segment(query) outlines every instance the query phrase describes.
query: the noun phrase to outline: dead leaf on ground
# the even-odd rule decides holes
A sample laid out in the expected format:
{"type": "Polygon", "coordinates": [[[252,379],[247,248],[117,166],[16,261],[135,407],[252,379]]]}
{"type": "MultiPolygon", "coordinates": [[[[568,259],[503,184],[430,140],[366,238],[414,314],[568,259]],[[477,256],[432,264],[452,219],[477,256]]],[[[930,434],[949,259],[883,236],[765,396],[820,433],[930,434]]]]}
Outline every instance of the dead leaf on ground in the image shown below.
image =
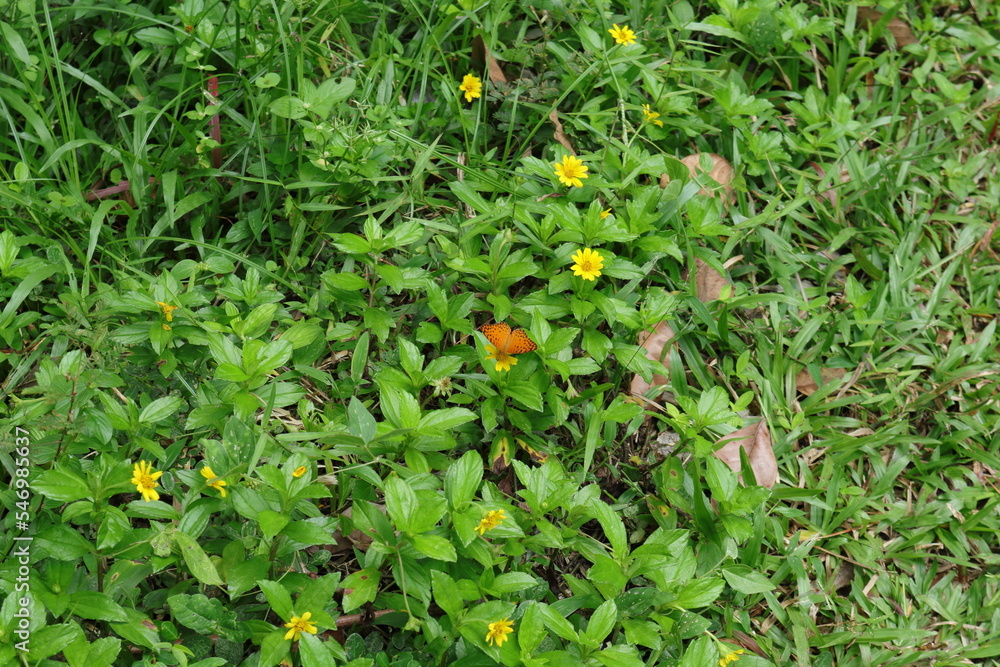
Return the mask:
{"type": "Polygon", "coordinates": [[[555,128],[554,134],[554,138],[575,157],[576,153],[568,137],[564,131],[563,126],[558,117],[558,110],[553,108],[549,116],[550,121],[552,122],[555,128]]]}
{"type": "MultiPolygon", "coordinates": [[[[723,187],[726,194],[726,200],[727,204],[733,200],[733,189],[731,183],[734,176],[733,166],[723,157],[713,153],[706,154],[711,160],[713,166],[707,174],[710,178],[723,187]]],[[[714,197],[715,187],[704,178],[699,177],[705,173],[701,168],[700,161],[702,153],[695,153],[680,160],[688,167],[691,177],[704,186],[699,190],[699,194],[706,194],[714,197]]],[[[660,187],[665,188],[670,181],[668,174],[662,174],[660,181],[660,187]]]]}
{"type": "MultiPolygon", "coordinates": [[[[907,45],[917,43],[919,41],[908,24],[898,17],[893,17],[886,25],[886,29],[891,33],[897,46],[901,48],[907,45]]],[[[858,18],[858,23],[862,25],[875,25],[883,18],[884,13],[870,7],[860,7],[857,14],[858,18]]]]}
{"type": "Polygon", "coordinates": [[[800,371],[796,378],[796,389],[807,396],[809,396],[816,392],[819,388],[835,380],[838,380],[846,374],[846,370],[842,368],[820,368],[822,385],[817,385],[807,368],[800,371]]]}
{"type": "Polygon", "coordinates": [[[773,450],[772,440],[765,419],[763,418],[758,421],[748,425],[720,439],[716,444],[725,443],[722,447],[714,452],[715,456],[737,473],[741,473],[740,449],[745,450],[758,485],[770,488],[776,483],[778,476],[777,462],[773,450]]]}
{"type": "MultiPolygon", "coordinates": [[[[665,369],[665,373],[669,373],[669,350],[668,343],[674,339],[674,333],[666,321],[661,321],[652,332],[646,331],[640,332],[637,343],[646,350],[645,356],[652,361],[661,363],[665,369]]],[[[667,385],[669,381],[666,375],[654,374],[651,384],[647,382],[637,373],[632,379],[630,392],[633,397],[643,400],[647,391],[654,387],[667,385]]]]}
{"type": "Polygon", "coordinates": [[[700,258],[695,258],[695,278],[694,280],[698,299],[705,303],[719,299],[724,288],[730,285],[729,281],[717,271],[700,258]]]}
{"type": "Polygon", "coordinates": [[[494,58],[490,54],[482,37],[477,35],[473,40],[472,49],[472,57],[473,61],[481,71],[484,66],[488,64],[488,70],[490,81],[495,84],[507,84],[507,79],[502,69],[494,58]]]}
{"type": "MultiPolygon", "coordinates": [[[[836,208],[838,201],[837,187],[831,187],[818,195],[818,198],[825,199],[836,208]]],[[[845,168],[840,170],[839,181],[842,185],[850,182],[849,171],[845,168]]],[[[821,166],[814,162],[810,162],[810,164],[820,177],[824,178],[826,174],[825,170],[821,166]]]]}

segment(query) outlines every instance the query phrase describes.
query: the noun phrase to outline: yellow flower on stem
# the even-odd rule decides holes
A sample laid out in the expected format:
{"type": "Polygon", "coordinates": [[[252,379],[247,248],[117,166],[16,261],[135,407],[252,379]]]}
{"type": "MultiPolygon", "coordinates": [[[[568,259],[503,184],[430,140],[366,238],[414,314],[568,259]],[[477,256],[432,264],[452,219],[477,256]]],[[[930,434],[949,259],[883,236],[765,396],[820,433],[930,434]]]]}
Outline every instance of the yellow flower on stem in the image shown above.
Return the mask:
{"type": "Polygon", "coordinates": [[[739,659],[740,655],[744,654],[746,652],[741,649],[728,653],[719,660],[719,667],[727,667],[730,663],[735,662],[739,659]]]}
{"type": "Polygon", "coordinates": [[[503,510],[494,510],[487,513],[487,515],[483,518],[475,529],[480,535],[482,535],[498,526],[507,518],[503,510]]]}
{"type": "Polygon", "coordinates": [[[148,501],[159,500],[159,494],[155,489],[159,486],[156,480],[163,474],[162,471],[154,472],[151,464],[147,461],[139,461],[134,465],[133,476],[131,483],[135,485],[138,492],[142,494],[143,500],[148,501]]]}
{"type": "Polygon", "coordinates": [[[495,371],[509,371],[512,366],[517,364],[518,359],[514,356],[503,351],[492,345],[487,344],[486,347],[487,354],[486,359],[496,361],[495,371]]]}
{"type": "Polygon", "coordinates": [[[466,74],[459,88],[459,90],[465,94],[465,98],[467,102],[471,102],[475,98],[481,98],[482,84],[480,79],[471,74],[466,74]]]}
{"type": "Polygon", "coordinates": [[[292,474],[294,478],[299,478],[303,476],[307,472],[307,468],[304,466],[300,466],[294,470],[292,474]]]}
{"type": "Polygon", "coordinates": [[[574,276],[579,276],[586,280],[593,281],[598,277],[602,275],[600,270],[604,268],[604,259],[598,252],[589,248],[584,248],[573,255],[572,259],[575,263],[571,268],[574,272],[574,276]]]}
{"type": "Polygon", "coordinates": [[[588,167],[583,164],[581,160],[571,155],[565,155],[561,162],[555,163],[555,173],[560,182],[568,186],[582,187],[583,184],[581,179],[588,178],[588,167]]]}
{"type": "Polygon", "coordinates": [[[643,104],[642,107],[645,119],[645,121],[656,125],[663,128],[663,122],[657,119],[661,114],[651,111],[649,104],[643,104]]]}
{"type": "Polygon", "coordinates": [[[610,216],[612,212],[611,208],[604,210],[600,213],[600,219],[605,219],[610,216]]]}
{"type": "Polygon", "coordinates": [[[206,480],[206,485],[215,489],[220,492],[222,498],[226,498],[227,492],[224,488],[227,484],[224,480],[218,478],[211,469],[207,465],[201,468],[200,473],[206,480]]]}
{"type": "Polygon", "coordinates": [[[308,620],[311,618],[311,612],[305,612],[301,617],[293,615],[290,621],[283,626],[289,629],[283,639],[288,640],[297,641],[303,631],[312,634],[317,634],[317,627],[308,620]]]}
{"type": "Polygon", "coordinates": [[[506,636],[513,632],[513,622],[506,618],[496,622],[488,624],[488,632],[486,636],[486,642],[491,644],[495,643],[499,648],[509,638],[506,636]]]}
{"type": "Polygon", "coordinates": [[[156,302],[159,306],[167,322],[171,322],[173,318],[172,312],[180,307],[176,306],[173,306],[163,302],[156,302]]]}
{"type": "Polygon", "coordinates": [[[620,27],[616,24],[614,24],[612,29],[609,29],[609,32],[612,36],[617,44],[624,45],[629,45],[636,42],[636,38],[635,34],[627,25],[620,27]]]}

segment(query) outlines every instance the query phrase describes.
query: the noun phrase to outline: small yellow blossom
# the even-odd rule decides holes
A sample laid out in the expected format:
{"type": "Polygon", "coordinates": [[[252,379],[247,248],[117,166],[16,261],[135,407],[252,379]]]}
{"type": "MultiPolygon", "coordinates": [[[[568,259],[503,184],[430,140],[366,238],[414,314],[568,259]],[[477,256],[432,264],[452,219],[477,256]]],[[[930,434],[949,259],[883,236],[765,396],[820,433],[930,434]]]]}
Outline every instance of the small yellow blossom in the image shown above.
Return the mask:
{"type": "Polygon", "coordinates": [[[288,632],[285,634],[284,639],[294,641],[298,640],[301,633],[306,632],[310,634],[317,634],[317,627],[308,620],[311,618],[311,612],[305,612],[301,617],[293,615],[290,622],[286,623],[284,627],[289,628],[288,632]]]}
{"type": "Polygon", "coordinates": [[[503,510],[494,510],[487,513],[487,515],[483,518],[475,529],[481,536],[486,532],[495,528],[501,524],[503,520],[507,518],[503,510]]]}
{"type": "Polygon", "coordinates": [[[459,88],[460,92],[464,92],[466,101],[470,102],[475,98],[481,98],[482,84],[480,79],[471,74],[466,74],[459,88]]]}
{"type": "Polygon", "coordinates": [[[600,213],[600,217],[601,219],[605,219],[610,216],[612,212],[611,208],[604,210],[600,213]]]}
{"type": "Polygon", "coordinates": [[[726,654],[724,657],[719,660],[719,667],[725,667],[731,663],[739,660],[739,656],[745,653],[745,651],[741,649],[726,654]]]}
{"type": "Polygon", "coordinates": [[[155,489],[159,486],[156,480],[163,474],[162,471],[154,472],[151,465],[148,461],[139,461],[134,466],[133,473],[132,484],[136,485],[137,491],[142,494],[143,500],[148,501],[159,500],[159,494],[155,489]]]}
{"type": "Polygon", "coordinates": [[[201,468],[200,473],[206,480],[206,485],[215,489],[220,492],[222,498],[226,497],[227,491],[223,488],[228,484],[223,480],[218,478],[211,469],[207,465],[201,468]]]}
{"type": "Polygon", "coordinates": [[[635,42],[636,40],[635,34],[627,25],[620,27],[615,23],[609,31],[616,43],[622,45],[629,45],[635,42]]]}
{"type": "Polygon", "coordinates": [[[588,167],[582,163],[580,159],[570,155],[565,155],[561,163],[555,163],[555,173],[560,182],[568,186],[582,187],[583,184],[581,179],[588,178],[588,167]]]}
{"type": "Polygon", "coordinates": [[[645,119],[645,121],[656,125],[663,128],[663,121],[657,120],[661,114],[651,111],[649,104],[643,104],[642,107],[645,119]]]}
{"type": "Polygon", "coordinates": [[[512,355],[505,352],[492,345],[487,344],[486,347],[487,354],[486,359],[496,361],[495,371],[509,371],[512,366],[517,364],[517,358],[512,355]]]}
{"type": "Polygon", "coordinates": [[[172,312],[178,308],[178,306],[173,306],[163,302],[156,302],[159,306],[167,322],[171,322],[173,318],[172,312]]]}
{"type": "Polygon", "coordinates": [[[486,636],[486,642],[492,644],[495,642],[496,646],[500,647],[509,638],[506,636],[513,632],[513,622],[506,618],[493,623],[488,624],[488,632],[486,636]]]}
{"type": "Polygon", "coordinates": [[[296,478],[300,478],[306,473],[308,469],[304,466],[300,466],[293,471],[292,475],[296,478]]]}
{"type": "Polygon", "coordinates": [[[600,270],[604,268],[604,259],[598,252],[589,248],[584,248],[573,255],[572,259],[575,263],[571,268],[576,276],[580,276],[585,280],[593,281],[598,277],[602,275],[600,270]]]}

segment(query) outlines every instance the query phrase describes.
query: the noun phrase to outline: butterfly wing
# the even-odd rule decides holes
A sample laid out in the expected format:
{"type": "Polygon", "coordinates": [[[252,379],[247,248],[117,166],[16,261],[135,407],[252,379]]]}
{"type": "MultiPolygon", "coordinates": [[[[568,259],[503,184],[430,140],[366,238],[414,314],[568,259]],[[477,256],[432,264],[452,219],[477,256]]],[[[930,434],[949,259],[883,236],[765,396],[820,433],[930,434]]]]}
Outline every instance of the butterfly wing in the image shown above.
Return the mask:
{"type": "Polygon", "coordinates": [[[507,354],[519,354],[533,351],[537,349],[537,345],[528,337],[524,329],[516,329],[510,334],[507,354]]]}
{"type": "Polygon", "coordinates": [[[480,330],[491,344],[499,350],[507,352],[506,347],[510,341],[511,331],[510,326],[505,323],[495,323],[481,326],[480,330]]]}

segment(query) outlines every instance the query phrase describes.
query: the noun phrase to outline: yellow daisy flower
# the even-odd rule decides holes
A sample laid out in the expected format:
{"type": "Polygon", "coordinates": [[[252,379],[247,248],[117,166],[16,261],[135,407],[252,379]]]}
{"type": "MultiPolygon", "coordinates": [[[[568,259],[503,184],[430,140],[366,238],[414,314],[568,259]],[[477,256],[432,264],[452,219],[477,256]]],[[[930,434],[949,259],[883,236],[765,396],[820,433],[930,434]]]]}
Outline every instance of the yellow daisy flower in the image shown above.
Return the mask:
{"type": "Polygon", "coordinates": [[[162,471],[154,472],[151,465],[148,461],[139,461],[134,466],[133,473],[132,484],[136,485],[137,491],[142,494],[143,500],[148,501],[159,500],[159,494],[155,489],[159,486],[156,480],[163,474],[162,471]]]}
{"type": "Polygon", "coordinates": [[[588,248],[584,248],[573,255],[572,259],[575,263],[571,268],[574,272],[574,276],[579,276],[586,280],[592,281],[602,275],[600,270],[604,268],[604,258],[596,251],[588,248]]]}
{"type": "Polygon", "coordinates": [[[464,92],[466,101],[470,102],[475,98],[481,97],[482,83],[480,79],[471,74],[466,74],[459,88],[460,92],[464,92]]]}
{"type": "Polygon", "coordinates": [[[565,155],[561,162],[555,163],[555,173],[560,182],[568,186],[582,187],[583,184],[581,179],[588,178],[588,167],[583,164],[581,160],[571,155],[565,155]]]}
{"type": "Polygon", "coordinates": [[[644,114],[645,121],[656,125],[663,128],[663,122],[657,119],[661,114],[651,111],[649,104],[645,104],[641,106],[644,114]]]}
{"type": "Polygon", "coordinates": [[[299,478],[303,476],[307,472],[307,468],[304,466],[300,466],[294,470],[292,474],[294,478],[299,478]]]}
{"type": "Polygon", "coordinates": [[[488,624],[488,632],[486,636],[487,643],[491,644],[495,643],[499,648],[509,638],[506,636],[513,632],[513,622],[506,618],[493,623],[488,624]]]}
{"type": "Polygon", "coordinates": [[[171,322],[173,319],[172,312],[180,307],[176,306],[173,306],[163,302],[156,302],[159,306],[167,322],[171,322]]]}
{"type": "Polygon", "coordinates": [[[601,219],[605,219],[610,216],[612,212],[611,208],[604,210],[600,213],[600,217],[601,219]]]}
{"type": "Polygon", "coordinates": [[[486,360],[496,360],[495,370],[500,371],[509,371],[512,366],[517,364],[517,358],[503,351],[492,345],[487,344],[486,349],[487,353],[486,360]]]}
{"type": "Polygon", "coordinates": [[[317,627],[308,620],[311,618],[311,612],[305,612],[301,617],[293,615],[290,621],[283,626],[289,629],[283,639],[288,640],[297,641],[303,631],[312,634],[317,634],[317,627]]]}
{"type": "Polygon", "coordinates": [[[222,498],[226,497],[227,491],[223,488],[228,484],[223,480],[218,478],[211,469],[207,465],[201,468],[200,473],[206,480],[206,485],[219,491],[222,498]]]}
{"type": "Polygon", "coordinates": [[[616,43],[622,45],[629,45],[636,42],[636,38],[635,34],[627,25],[620,27],[615,23],[609,31],[616,43]]]}
{"type": "Polygon", "coordinates": [[[482,535],[498,526],[507,518],[503,510],[494,510],[487,513],[487,515],[483,518],[475,529],[480,535],[482,535]]]}
{"type": "Polygon", "coordinates": [[[726,667],[731,663],[739,660],[739,656],[745,653],[745,651],[741,649],[726,654],[724,657],[719,660],[719,667],[726,667]]]}

